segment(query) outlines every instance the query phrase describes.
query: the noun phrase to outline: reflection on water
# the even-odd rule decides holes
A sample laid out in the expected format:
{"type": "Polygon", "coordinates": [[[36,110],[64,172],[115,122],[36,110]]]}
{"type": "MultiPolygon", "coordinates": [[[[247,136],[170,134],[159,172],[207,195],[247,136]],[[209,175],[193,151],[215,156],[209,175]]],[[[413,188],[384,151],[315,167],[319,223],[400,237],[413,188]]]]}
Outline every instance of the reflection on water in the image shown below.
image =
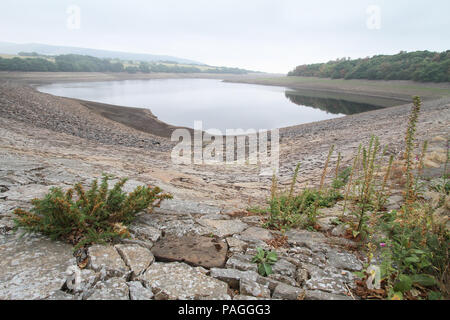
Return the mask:
{"type": "Polygon", "coordinates": [[[292,102],[298,105],[302,106],[307,105],[327,112],[333,114],[341,114],[348,115],[360,113],[368,111],[375,110],[382,108],[381,106],[377,106],[368,104],[339,99],[331,98],[327,98],[315,97],[300,95],[294,92],[290,91],[286,91],[285,96],[292,102]]]}
{"type": "Polygon", "coordinates": [[[116,105],[147,108],[162,121],[176,126],[193,127],[194,121],[199,120],[203,121],[203,130],[217,128],[223,132],[227,129],[269,129],[278,128],[340,117],[344,115],[367,110],[367,106],[341,101],[310,99],[300,98],[287,93],[285,87],[266,86],[236,83],[228,83],[215,79],[153,79],[149,80],[138,80],[72,83],[60,83],[38,87],[40,91],[56,95],[116,105]]]}

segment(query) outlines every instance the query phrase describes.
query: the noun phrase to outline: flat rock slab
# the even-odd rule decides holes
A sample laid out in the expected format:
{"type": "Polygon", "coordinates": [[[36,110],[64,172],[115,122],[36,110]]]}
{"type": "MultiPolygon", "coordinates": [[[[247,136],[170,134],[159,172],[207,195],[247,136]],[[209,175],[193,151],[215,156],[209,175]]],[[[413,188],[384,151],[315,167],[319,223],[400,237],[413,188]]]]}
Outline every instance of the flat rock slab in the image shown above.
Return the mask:
{"type": "Polygon", "coordinates": [[[27,235],[21,238],[16,234],[2,239],[0,246],[0,300],[16,299],[20,300],[45,299],[61,288],[65,282],[66,278],[65,272],[67,268],[75,262],[73,256],[73,247],[67,244],[50,240],[42,236],[34,235],[27,235]]]}
{"type": "Polygon", "coordinates": [[[241,237],[244,239],[265,241],[273,239],[273,237],[270,231],[266,229],[258,227],[253,227],[249,228],[245,231],[241,233],[241,237]]]}
{"type": "Polygon", "coordinates": [[[201,272],[198,268],[194,268],[186,264],[177,262],[169,263],[161,263],[155,262],[150,267],[143,275],[139,277],[139,280],[144,282],[145,286],[151,289],[155,296],[155,300],[183,300],[206,299],[229,300],[228,287],[226,283],[208,276],[201,272]]]}
{"type": "Polygon", "coordinates": [[[322,233],[306,231],[307,230],[290,230],[285,234],[288,238],[288,243],[292,245],[302,247],[306,247],[312,249],[316,248],[319,243],[323,243],[326,241],[326,237],[322,233]]]}
{"type": "Polygon", "coordinates": [[[224,241],[220,241],[213,238],[200,236],[185,236],[180,238],[172,237],[166,237],[157,242],[151,250],[157,261],[175,262],[176,261],[185,262],[191,265],[198,266],[202,266],[207,268],[211,268],[215,267],[219,268],[224,266],[228,249],[228,244],[224,241]]]}
{"type": "Polygon", "coordinates": [[[42,198],[51,190],[52,186],[48,186],[37,184],[28,184],[30,185],[18,186],[10,187],[9,191],[2,193],[2,196],[9,200],[14,201],[22,201],[27,202],[32,200],[36,198],[42,198]]]}
{"type": "Polygon", "coordinates": [[[206,227],[212,228],[212,232],[219,237],[225,237],[233,235],[241,232],[247,228],[247,224],[244,223],[238,220],[226,220],[206,219],[197,219],[198,223],[206,227]]]}

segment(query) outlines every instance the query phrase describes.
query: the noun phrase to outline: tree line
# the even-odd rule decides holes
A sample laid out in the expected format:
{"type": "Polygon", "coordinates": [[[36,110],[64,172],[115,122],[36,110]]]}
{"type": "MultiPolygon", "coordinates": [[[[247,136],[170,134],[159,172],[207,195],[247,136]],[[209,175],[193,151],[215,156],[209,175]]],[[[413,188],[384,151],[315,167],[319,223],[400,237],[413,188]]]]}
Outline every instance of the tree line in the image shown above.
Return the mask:
{"type": "Polygon", "coordinates": [[[56,56],[42,56],[35,53],[18,53],[22,57],[6,58],[0,58],[0,71],[15,71],[38,72],[108,72],[149,73],[222,73],[245,74],[250,72],[244,69],[223,67],[213,67],[206,69],[201,69],[197,66],[169,65],[161,63],[156,63],[138,62],[130,66],[126,66],[121,62],[116,61],[109,59],[102,59],[90,56],[73,54],[60,55],[56,56]]]}
{"type": "Polygon", "coordinates": [[[295,76],[316,77],[338,79],[358,79],[381,80],[410,80],[422,82],[450,82],[450,49],[441,53],[437,52],[424,51],[408,52],[402,51],[395,55],[380,55],[359,59],[344,58],[322,63],[297,66],[294,70],[288,73],[288,76],[295,76]]]}

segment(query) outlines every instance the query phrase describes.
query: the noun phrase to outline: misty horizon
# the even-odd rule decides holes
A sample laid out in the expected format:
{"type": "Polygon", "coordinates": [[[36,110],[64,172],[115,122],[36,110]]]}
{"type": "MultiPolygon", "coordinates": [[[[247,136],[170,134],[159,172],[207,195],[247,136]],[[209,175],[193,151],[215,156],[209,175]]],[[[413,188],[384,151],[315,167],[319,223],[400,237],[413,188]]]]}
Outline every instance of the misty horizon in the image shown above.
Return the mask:
{"type": "Polygon", "coordinates": [[[401,51],[427,50],[432,51],[445,51],[449,48],[450,29],[446,14],[450,8],[448,1],[436,1],[434,6],[418,1],[348,1],[345,6],[329,1],[310,3],[303,1],[247,1],[243,3],[235,1],[194,1],[187,4],[174,1],[128,1],[126,5],[101,1],[46,1],[44,5],[25,0],[13,1],[6,0],[0,4],[0,41],[18,43],[38,43],[134,53],[174,56],[216,66],[238,67],[250,70],[278,73],[287,73],[300,64],[319,63],[344,57],[359,58],[382,54],[395,54],[401,51]]]}

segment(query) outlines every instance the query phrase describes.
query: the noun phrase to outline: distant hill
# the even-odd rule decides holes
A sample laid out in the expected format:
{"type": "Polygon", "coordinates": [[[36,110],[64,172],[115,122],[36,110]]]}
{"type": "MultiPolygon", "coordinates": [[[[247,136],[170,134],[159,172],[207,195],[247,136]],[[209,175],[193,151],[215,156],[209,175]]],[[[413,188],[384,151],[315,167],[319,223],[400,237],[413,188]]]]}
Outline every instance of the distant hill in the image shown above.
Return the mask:
{"type": "Polygon", "coordinates": [[[130,53],[124,52],[103,50],[84,48],[64,46],[58,46],[32,43],[26,44],[20,44],[5,42],[0,42],[0,53],[17,55],[20,52],[35,52],[42,55],[55,55],[72,54],[85,55],[100,58],[110,58],[114,59],[127,60],[151,62],[156,62],[169,61],[184,64],[204,65],[203,63],[187,59],[164,55],[159,55],[135,53],[130,53]]]}
{"type": "Polygon", "coordinates": [[[117,72],[140,73],[205,73],[228,74],[245,74],[253,72],[248,70],[236,68],[224,67],[217,67],[204,65],[184,64],[169,61],[161,62],[157,62],[135,61],[106,58],[101,58],[85,55],[72,54],[58,55],[44,55],[34,52],[19,52],[18,55],[6,54],[0,54],[0,71],[46,72],[117,72]]]}
{"type": "Polygon", "coordinates": [[[437,52],[424,51],[408,52],[403,51],[395,55],[381,55],[353,60],[344,58],[324,63],[297,66],[294,70],[288,73],[288,76],[294,76],[317,77],[339,79],[358,79],[381,80],[411,80],[423,82],[450,82],[450,50],[441,53],[437,52]]]}

